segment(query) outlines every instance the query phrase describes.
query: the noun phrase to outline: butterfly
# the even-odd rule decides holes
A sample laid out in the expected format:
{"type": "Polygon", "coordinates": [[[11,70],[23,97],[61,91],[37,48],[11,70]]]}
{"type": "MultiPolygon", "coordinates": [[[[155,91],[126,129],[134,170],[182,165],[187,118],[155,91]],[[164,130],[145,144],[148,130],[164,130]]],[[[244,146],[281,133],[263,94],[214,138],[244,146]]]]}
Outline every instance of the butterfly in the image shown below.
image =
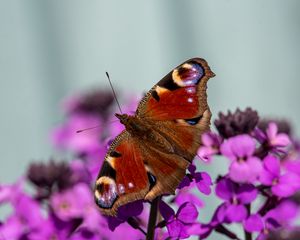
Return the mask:
{"type": "Polygon", "coordinates": [[[160,195],[169,194],[174,194],[177,187],[184,177],[187,168],[194,158],[201,143],[201,135],[209,130],[211,114],[207,101],[207,82],[210,78],[215,76],[205,60],[200,58],[193,58],[179,65],[158,82],[145,96],[140,102],[134,115],[120,114],[114,114],[125,127],[124,131],[115,138],[111,144],[97,178],[94,193],[95,201],[103,214],[115,216],[119,207],[133,201],[141,199],[151,201],[160,195]]]}

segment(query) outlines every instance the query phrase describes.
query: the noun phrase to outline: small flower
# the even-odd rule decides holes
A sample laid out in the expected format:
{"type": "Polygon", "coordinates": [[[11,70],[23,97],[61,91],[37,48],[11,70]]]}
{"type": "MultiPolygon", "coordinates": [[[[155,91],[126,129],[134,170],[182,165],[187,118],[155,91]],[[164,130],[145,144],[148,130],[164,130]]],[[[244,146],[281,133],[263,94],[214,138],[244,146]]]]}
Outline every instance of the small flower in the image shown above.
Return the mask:
{"type": "Polygon", "coordinates": [[[264,240],[269,233],[269,232],[282,226],[286,227],[289,226],[290,221],[294,219],[297,215],[297,206],[293,203],[289,201],[284,201],[286,202],[283,202],[275,208],[269,211],[266,215],[262,216],[258,214],[253,214],[251,215],[245,220],[244,225],[245,230],[251,233],[254,232],[259,232],[258,238],[256,239],[260,240],[264,240]]]}
{"type": "Polygon", "coordinates": [[[261,160],[254,156],[253,156],[255,149],[255,143],[253,139],[248,135],[239,135],[229,139],[221,145],[221,153],[232,161],[230,166],[229,173],[229,177],[236,182],[245,183],[245,182],[252,183],[257,179],[262,169],[262,165],[261,160]]]}
{"type": "Polygon", "coordinates": [[[58,192],[53,194],[50,199],[50,203],[53,210],[56,216],[63,221],[68,221],[77,218],[84,218],[86,209],[93,201],[91,196],[92,196],[91,190],[89,188],[86,184],[81,183],[76,185],[72,188],[67,189],[62,192],[58,192]]]}
{"type": "Polygon", "coordinates": [[[214,133],[210,132],[206,133],[204,133],[201,138],[202,138],[202,145],[199,149],[197,153],[198,156],[204,161],[210,161],[212,156],[217,154],[219,153],[219,149],[222,142],[222,140],[220,136],[214,133]]]}
{"type": "Polygon", "coordinates": [[[248,213],[245,205],[250,203],[256,199],[257,195],[257,190],[253,185],[249,184],[245,184],[239,185],[226,178],[222,178],[218,183],[216,187],[216,195],[226,201],[221,206],[221,207],[218,211],[218,218],[219,222],[240,222],[246,218],[248,213]]]}
{"type": "Polygon", "coordinates": [[[26,237],[26,235],[41,228],[44,221],[42,214],[41,208],[37,202],[29,196],[25,194],[20,192],[18,195],[14,195],[14,198],[10,200],[13,207],[14,212],[6,221],[0,228],[0,236],[6,239],[21,239],[21,235],[22,236],[26,237]]]}
{"type": "Polygon", "coordinates": [[[300,230],[299,226],[295,227],[284,227],[277,229],[269,231],[271,232],[266,236],[265,240],[296,240],[300,239],[300,230]]]}
{"type": "Polygon", "coordinates": [[[260,129],[265,132],[267,129],[270,123],[272,122],[276,124],[278,128],[278,132],[280,133],[284,133],[288,135],[290,135],[292,132],[292,127],[289,121],[285,120],[286,119],[280,120],[273,120],[267,119],[263,119],[261,120],[260,120],[257,126],[260,129]]]}
{"type": "Polygon", "coordinates": [[[98,89],[79,95],[73,95],[65,99],[63,103],[63,109],[69,114],[83,113],[85,114],[98,115],[104,117],[108,115],[110,109],[114,102],[114,98],[111,90],[104,91],[100,89],[98,89]]]}
{"type": "Polygon", "coordinates": [[[49,163],[32,163],[29,167],[27,171],[27,177],[29,181],[35,185],[38,189],[38,198],[48,198],[52,191],[55,191],[59,189],[64,189],[68,187],[73,185],[74,182],[71,181],[72,171],[70,167],[64,162],[55,162],[51,159],[49,163]]]}
{"type": "Polygon", "coordinates": [[[143,203],[140,199],[139,201],[132,202],[127,204],[120,207],[119,206],[117,217],[108,217],[108,226],[111,231],[113,231],[121,224],[127,221],[129,218],[134,217],[135,217],[141,214],[143,210],[143,203]]]}
{"type": "Polygon", "coordinates": [[[165,202],[161,201],[159,206],[160,212],[165,220],[169,235],[169,237],[177,239],[182,239],[187,238],[191,235],[188,234],[188,228],[194,223],[198,216],[198,213],[196,207],[191,203],[187,202],[181,205],[178,210],[176,214],[172,208],[168,206],[165,202]]]}
{"type": "Polygon", "coordinates": [[[280,133],[279,134],[277,125],[273,122],[270,122],[265,132],[258,128],[255,129],[254,134],[256,138],[266,149],[266,150],[276,152],[286,152],[282,149],[292,143],[288,135],[284,133],[280,133]]]}
{"type": "Polygon", "coordinates": [[[101,146],[100,138],[100,134],[102,131],[103,124],[101,120],[97,115],[77,113],[70,116],[69,117],[66,123],[61,126],[56,128],[52,133],[52,141],[55,146],[60,149],[72,151],[78,154],[86,154],[92,152],[98,151],[101,146]],[[91,127],[98,127],[84,132],[78,133],[79,130],[85,129],[91,127]]]}
{"type": "Polygon", "coordinates": [[[232,114],[229,110],[227,115],[223,114],[224,113],[219,113],[219,119],[216,119],[214,123],[220,135],[224,138],[229,138],[237,135],[244,134],[248,134],[252,132],[256,126],[258,122],[259,118],[257,112],[253,110],[250,108],[246,108],[246,110],[242,111],[238,109],[233,113],[232,114]]]}
{"type": "Polygon", "coordinates": [[[188,190],[184,189],[181,189],[178,193],[175,199],[175,203],[179,206],[183,205],[185,202],[189,202],[200,208],[202,208],[204,207],[204,203],[199,197],[192,193],[188,190]]]}
{"type": "Polygon", "coordinates": [[[192,164],[191,163],[188,169],[190,173],[186,175],[178,187],[180,189],[192,185],[196,185],[200,192],[205,193],[203,194],[208,195],[211,193],[211,189],[210,188],[212,184],[212,182],[211,178],[208,173],[204,172],[196,172],[196,166],[192,164]]]}
{"type": "Polygon", "coordinates": [[[271,190],[274,195],[281,197],[287,197],[293,195],[300,187],[300,178],[297,174],[290,172],[284,173],[286,174],[281,174],[280,167],[280,160],[275,157],[271,155],[268,155],[263,161],[263,169],[260,175],[260,179],[261,183],[267,186],[271,186],[271,190]]]}

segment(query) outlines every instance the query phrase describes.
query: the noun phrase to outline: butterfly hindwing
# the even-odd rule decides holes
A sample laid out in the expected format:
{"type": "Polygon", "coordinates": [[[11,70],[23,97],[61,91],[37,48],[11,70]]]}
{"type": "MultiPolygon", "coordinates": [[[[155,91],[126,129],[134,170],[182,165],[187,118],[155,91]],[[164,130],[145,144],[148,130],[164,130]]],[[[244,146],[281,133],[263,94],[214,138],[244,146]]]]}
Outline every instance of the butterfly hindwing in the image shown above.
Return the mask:
{"type": "Polygon", "coordinates": [[[124,131],[115,139],[111,145],[105,158],[105,160],[96,182],[95,193],[95,199],[97,204],[105,215],[116,215],[118,207],[128,202],[143,198],[148,191],[150,186],[141,151],[140,147],[129,134],[128,132],[124,131]]]}

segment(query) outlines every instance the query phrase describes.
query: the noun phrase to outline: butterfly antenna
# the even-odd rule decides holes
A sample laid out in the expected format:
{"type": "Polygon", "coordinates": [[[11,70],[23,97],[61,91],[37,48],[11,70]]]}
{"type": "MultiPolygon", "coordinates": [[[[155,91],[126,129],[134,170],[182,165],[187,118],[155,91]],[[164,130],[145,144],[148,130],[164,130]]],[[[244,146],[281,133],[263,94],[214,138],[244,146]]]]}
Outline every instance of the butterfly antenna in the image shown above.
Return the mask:
{"type": "Polygon", "coordinates": [[[116,94],[111,82],[110,77],[107,71],[106,74],[106,75],[110,84],[113,94],[119,109],[121,114],[123,114],[121,109],[120,105],[116,96],[116,94]]]}
{"type": "Polygon", "coordinates": [[[75,131],[77,132],[75,133],[80,133],[90,130],[95,129],[101,127],[101,125],[97,125],[97,126],[87,128],[75,131]]]}

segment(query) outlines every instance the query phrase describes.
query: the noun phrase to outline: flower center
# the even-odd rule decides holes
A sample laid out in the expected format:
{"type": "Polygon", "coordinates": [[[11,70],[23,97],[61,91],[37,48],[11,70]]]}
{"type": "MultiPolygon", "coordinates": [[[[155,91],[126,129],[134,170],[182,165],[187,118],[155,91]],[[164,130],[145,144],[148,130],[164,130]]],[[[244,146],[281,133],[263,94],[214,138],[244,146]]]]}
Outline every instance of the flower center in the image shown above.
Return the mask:
{"type": "Polygon", "coordinates": [[[64,202],[66,201],[63,202],[60,204],[60,208],[64,210],[68,210],[70,206],[69,206],[68,202],[64,202]]]}

